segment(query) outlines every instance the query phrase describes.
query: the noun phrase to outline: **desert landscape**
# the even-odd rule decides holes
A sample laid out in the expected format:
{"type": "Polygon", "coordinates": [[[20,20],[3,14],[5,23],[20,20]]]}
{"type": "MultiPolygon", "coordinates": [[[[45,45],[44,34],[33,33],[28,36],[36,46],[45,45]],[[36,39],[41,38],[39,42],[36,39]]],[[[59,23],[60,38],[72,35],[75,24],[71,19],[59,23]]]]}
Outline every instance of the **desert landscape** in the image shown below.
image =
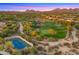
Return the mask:
{"type": "MultiPolygon", "coordinates": [[[[6,11],[4,10],[9,8],[7,7],[8,8],[2,7],[2,8],[6,8],[2,10],[1,8],[0,12],[0,54],[3,55],[79,55],[79,8],[77,7],[72,8],[72,5],[68,4],[68,5],[65,4],[64,6],[67,8],[63,8],[63,4],[57,5],[56,3],[56,6],[62,6],[62,8],[56,7],[54,8],[55,5],[53,4],[43,5],[45,4],[37,4],[37,6],[32,4],[33,5],[32,7],[26,7],[30,4],[25,4],[24,7],[23,6],[19,6],[19,4],[15,4],[14,6],[18,6],[17,9],[19,8],[18,7],[19,7],[24,8],[25,8],[24,12],[23,10],[17,11],[19,10],[9,10],[6,11]],[[43,9],[44,7],[47,8],[47,6],[49,9],[47,10],[43,9]],[[38,6],[39,10],[37,9],[36,9],[38,6]],[[51,6],[51,8],[48,7],[49,6],[51,6]],[[69,8],[66,7],[70,6],[69,7],[69,8]],[[32,9],[30,10],[29,8],[30,8],[32,9]],[[31,8],[33,7],[33,9],[31,8]],[[35,7],[35,10],[34,8],[35,7]],[[52,9],[53,8],[55,9],[52,9]],[[50,9],[52,10],[49,10],[50,9]]],[[[73,6],[75,6],[79,5],[79,4],[73,4],[73,6]]],[[[9,7],[10,9],[15,7],[9,7]]]]}

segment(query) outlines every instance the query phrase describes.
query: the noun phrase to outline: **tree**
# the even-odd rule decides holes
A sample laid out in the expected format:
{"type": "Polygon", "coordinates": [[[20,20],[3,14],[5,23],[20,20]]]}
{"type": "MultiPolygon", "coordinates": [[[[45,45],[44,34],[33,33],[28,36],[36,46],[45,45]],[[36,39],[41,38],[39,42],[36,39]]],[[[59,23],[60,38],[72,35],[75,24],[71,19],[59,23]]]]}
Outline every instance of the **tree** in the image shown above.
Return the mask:
{"type": "Polygon", "coordinates": [[[6,48],[12,48],[12,42],[11,41],[8,41],[4,44],[8,47],[6,48]]]}
{"type": "Polygon", "coordinates": [[[16,34],[18,29],[18,25],[14,22],[7,22],[5,27],[3,29],[1,33],[0,31],[0,36],[3,37],[12,36],[10,35],[16,34]]]}
{"type": "Polygon", "coordinates": [[[0,47],[0,51],[1,51],[5,48],[4,47],[1,43],[0,47]]]}
{"type": "Polygon", "coordinates": [[[3,50],[4,49],[4,45],[3,41],[4,41],[2,37],[0,37],[0,50],[3,50]]]}
{"type": "Polygon", "coordinates": [[[39,34],[35,31],[33,31],[29,34],[32,36],[33,36],[33,37],[38,35],[39,34]]]}
{"type": "Polygon", "coordinates": [[[24,25],[24,30],[26,33],[30,33],[29,32],[31,29],[31,23],[28,22],[24,23],[23,27],[24,25]]]}
{"type": "Polygon", "coordinates": [[[53,29],[48,29],[48,33],[54,35],[56,34],[56,31],[53,29]]]}
{"type": "Polygon", "coordinates": [[[79,29],[79,24],[76,24],[75,27],[77,29],[79,29]]]}
{"type": "Polygon", "coordinates": [[[2,44],[4,40],[2,39],[4,38],[0,37],[0,44],[2,44]]]}

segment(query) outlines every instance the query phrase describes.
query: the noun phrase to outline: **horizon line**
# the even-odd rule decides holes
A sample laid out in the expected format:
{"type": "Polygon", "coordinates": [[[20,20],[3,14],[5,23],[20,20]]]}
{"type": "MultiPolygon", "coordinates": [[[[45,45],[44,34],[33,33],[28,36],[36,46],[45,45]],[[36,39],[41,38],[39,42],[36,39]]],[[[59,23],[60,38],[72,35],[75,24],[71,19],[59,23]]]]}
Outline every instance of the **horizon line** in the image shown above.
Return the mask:
{"type": "Polygon", "coordinates": [[[79,9],[79,8],[51,8],[53,9],[43,10],[37,10],[31,9],[19,10],[0,10],[0,12],[3,11],[1,12],[6,11],[4,12],[11,11],[15,11],[20,12],[31,11],[41,11],[39,12],[44,11],[51,11],[57,9],[79,9]]]}

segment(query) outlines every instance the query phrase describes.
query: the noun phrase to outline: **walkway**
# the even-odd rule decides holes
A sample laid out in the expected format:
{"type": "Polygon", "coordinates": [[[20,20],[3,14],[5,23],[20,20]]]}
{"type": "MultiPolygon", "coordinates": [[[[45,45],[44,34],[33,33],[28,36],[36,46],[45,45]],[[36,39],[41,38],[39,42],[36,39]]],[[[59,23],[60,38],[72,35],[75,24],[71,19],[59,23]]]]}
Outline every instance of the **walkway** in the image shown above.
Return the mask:
{"type": "Polygon", "coordinates": [[[28,44],[29,44],[32,48],[33,44],[29,42],[25,39],[19,36],[13,36],[4,38],[6,40],[11,40],[13,38],[19,38],[28,44]]]}
{"type": "Polygon", "coordinates": [[[71,35],[72,35],[72,39],[71,37],[69,38],[67,38],[68,36],[68,33],[66,38],[68,39],[67,40],[65,39],[60,39],[59,41],[53,42],[48,42],[40,41],[40,43],[48,43],[50,47],[51,46],[56,46],[60,44],[64,45],[62,44],[67,43],[72,44],[73,42],[77,42],[79,40],[76,35],[76,31],[77,31],[74,27],[71,35]]]}
{"type": "Polygon", "coordinates": [[[21,34],[24,34],[23,30],[23,26],[21,22],[19,22],[19,30],[21,34]]]}
{"type": "Polygon", "coordinates": [[[76,35],[77,29],[75,28],[74,27],[71,35],[72,35],[73,42],[77,42],[79,40],[76,35]]]}
{"type": "Polygon", "coordinates": [[[4,51],[0,51],[0,54],[3,55],[11,55],[9,53],[4,51]]]}

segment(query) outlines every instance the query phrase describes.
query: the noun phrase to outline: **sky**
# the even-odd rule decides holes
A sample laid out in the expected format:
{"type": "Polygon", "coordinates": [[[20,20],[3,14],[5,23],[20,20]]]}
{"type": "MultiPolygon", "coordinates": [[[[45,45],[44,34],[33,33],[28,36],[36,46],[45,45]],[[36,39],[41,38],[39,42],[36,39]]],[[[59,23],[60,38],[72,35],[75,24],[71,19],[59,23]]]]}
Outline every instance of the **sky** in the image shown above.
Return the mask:
{"type": "Polygon", "coordinates": [[[24,11],[29,9],[30,10],[43,11],[47,11],[58,8],[79,8],[79,3],[0,3],[0,11],[24,11]]]}

